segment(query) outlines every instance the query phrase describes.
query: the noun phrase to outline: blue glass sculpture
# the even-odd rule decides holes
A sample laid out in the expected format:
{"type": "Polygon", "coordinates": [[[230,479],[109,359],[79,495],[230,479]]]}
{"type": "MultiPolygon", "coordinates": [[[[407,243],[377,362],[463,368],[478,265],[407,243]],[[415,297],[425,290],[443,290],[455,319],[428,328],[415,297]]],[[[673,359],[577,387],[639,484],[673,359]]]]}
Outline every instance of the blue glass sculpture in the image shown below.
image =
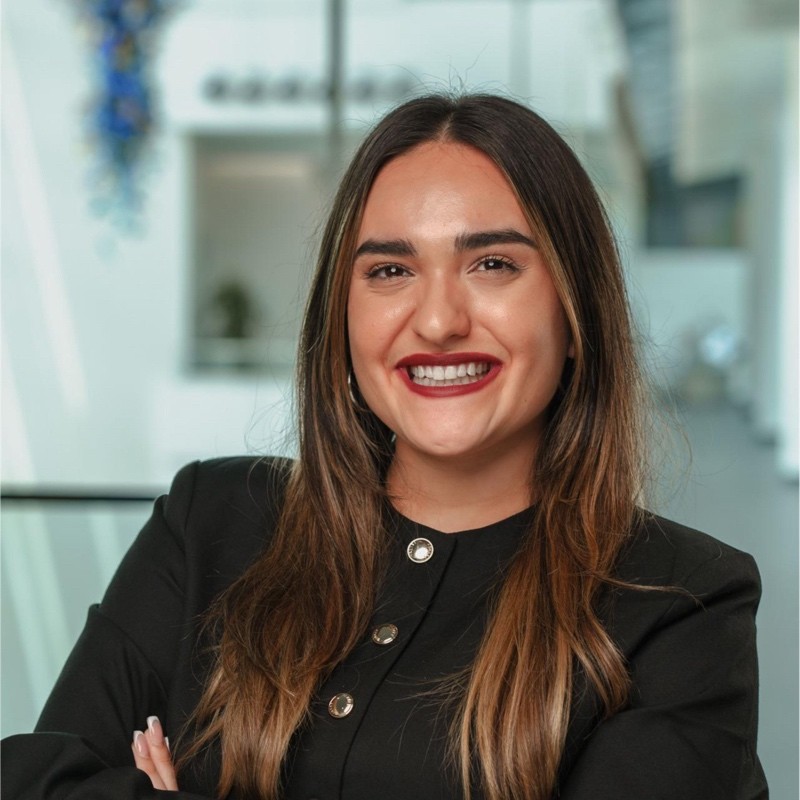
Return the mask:
{"type": "Polygon", "coordinates": [[[82,10],[92,31],[92,38],[96,47],[95,58],[98,88],[90,106],[89,119],[90,135],[95,147],[97,164],[91,178],[92,206],[100,214],[111,214],[116,221],[134,227],[143,203],[142,174],[145,152],[153,127],[154,117],[152,88],[149,81],[155,34],[166,16],[178,6],[178,0],[79,0],[82,10]]]}

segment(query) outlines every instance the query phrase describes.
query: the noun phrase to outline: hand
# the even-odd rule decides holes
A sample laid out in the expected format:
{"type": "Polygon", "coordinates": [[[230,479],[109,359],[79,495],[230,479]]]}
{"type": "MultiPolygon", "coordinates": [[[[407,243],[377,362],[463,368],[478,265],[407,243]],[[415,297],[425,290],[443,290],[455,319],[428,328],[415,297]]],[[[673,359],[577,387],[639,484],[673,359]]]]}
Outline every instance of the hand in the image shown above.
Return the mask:
{"type": "Polygon", "coordinates": [[[147,718],[147,732],[135,731],[132,744],[132,749],[136,766],[148,775],[155,789],[178,790],[176,774],[172,762],[168,739],[164,735],[159,719],[155,715],[147,718]]]}

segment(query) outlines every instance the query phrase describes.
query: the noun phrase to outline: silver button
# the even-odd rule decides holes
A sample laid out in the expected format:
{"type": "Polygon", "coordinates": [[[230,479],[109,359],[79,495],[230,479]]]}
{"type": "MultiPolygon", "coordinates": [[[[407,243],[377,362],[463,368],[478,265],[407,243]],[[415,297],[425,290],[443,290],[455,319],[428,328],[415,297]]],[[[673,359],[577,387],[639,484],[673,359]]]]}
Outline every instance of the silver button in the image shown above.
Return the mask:
{"type": "Polygon", "coordinates": [[[335,718],[343,718],[350,714],[354,706],[354,699],[349,693],[338,693],[331,698],[328,705],[328,710],[331,716],[335,718]]]}
{"type": "Polygon", "coordinates": [[[398,628],[393,624],[388,623],[377,626],[372,633],[372,641],[379,645],[387,645],[393,642],[397,637],[399,633],[398,628]]]}
{"type": "Polygon", "coordinates": [[[427,538],[416,538],[408,545],[407,552],[408,558],[415,563],[423,563],[427,561],[432,557],[434,550],[433,544],[427,538]]]}

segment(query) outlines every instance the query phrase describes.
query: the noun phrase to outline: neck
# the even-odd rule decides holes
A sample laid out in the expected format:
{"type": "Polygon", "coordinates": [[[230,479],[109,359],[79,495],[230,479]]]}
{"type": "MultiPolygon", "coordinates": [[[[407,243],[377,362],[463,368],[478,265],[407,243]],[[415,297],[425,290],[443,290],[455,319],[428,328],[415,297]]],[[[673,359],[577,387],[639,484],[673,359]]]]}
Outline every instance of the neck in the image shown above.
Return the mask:
{"type": "Polygon", "coordinates": [[[506,454],[498,459],[475,458],[463,459],[454,458],[440,459],[409,451],[399,444],[387,477],[387,485],[393,505],[403,515],[417,522],[444,532],[453,532],[483,527],[515,514],[531,505],[530,478],[532,463],[530,451],[506,454]]]}

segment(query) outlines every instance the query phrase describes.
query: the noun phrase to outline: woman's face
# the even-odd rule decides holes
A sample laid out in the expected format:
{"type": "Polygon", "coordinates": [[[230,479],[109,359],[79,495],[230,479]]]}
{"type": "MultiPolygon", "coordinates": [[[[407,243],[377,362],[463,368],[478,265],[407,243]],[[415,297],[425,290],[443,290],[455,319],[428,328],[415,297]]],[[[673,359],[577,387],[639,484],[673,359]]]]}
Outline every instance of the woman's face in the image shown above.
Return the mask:
{"type": "Polygon", "coordinates": [[[565,316],[550,276],[525,217],[510,186],[495,164],[479,150],[455,143],[430,142],[390,161],[380,172],[368,196],[358,238],[348,300],[349,342],[354,372],[361,394],[372,411],[396,434],[396,457],[487,458],[516,449],[533,454],[544,427],[545,411],[556,390],[571,345],[565,316]]]}

